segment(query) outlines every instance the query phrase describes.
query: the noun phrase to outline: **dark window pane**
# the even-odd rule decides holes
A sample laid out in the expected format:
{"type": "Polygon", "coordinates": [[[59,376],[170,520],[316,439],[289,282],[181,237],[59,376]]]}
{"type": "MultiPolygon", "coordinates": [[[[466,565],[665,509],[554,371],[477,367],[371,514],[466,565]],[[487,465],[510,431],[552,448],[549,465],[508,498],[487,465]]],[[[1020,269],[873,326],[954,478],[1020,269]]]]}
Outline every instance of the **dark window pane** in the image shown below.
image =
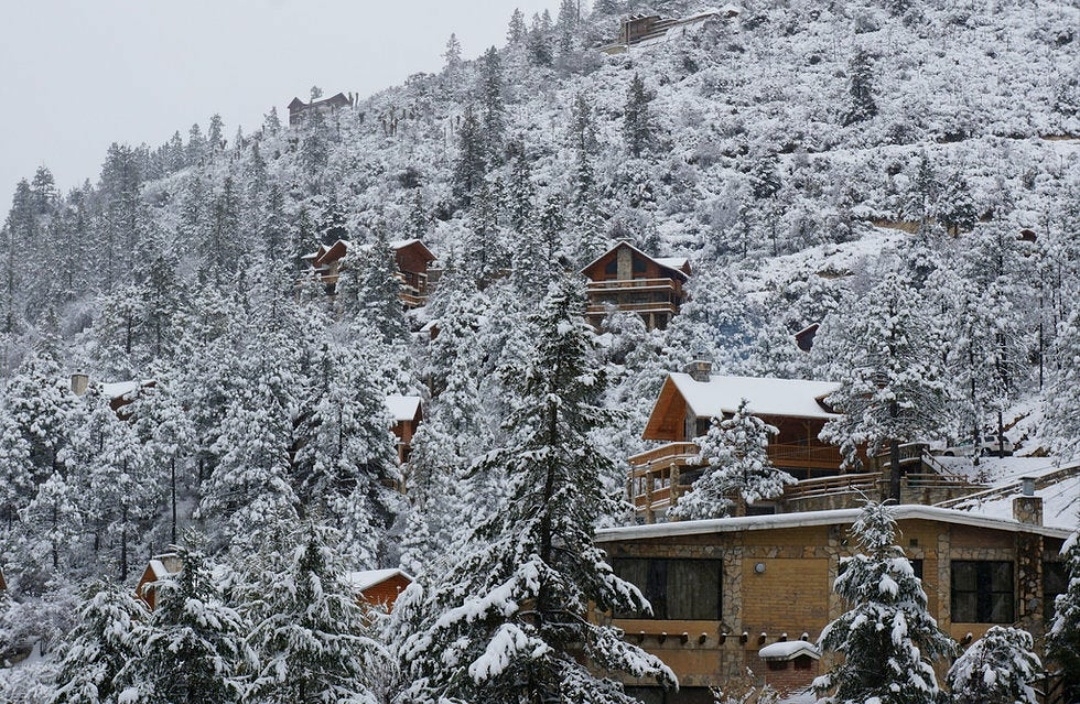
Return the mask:
{"type": "Polygon", "coordinates": [[[953,622],[982,623],[1010,623],[1014,619],[1013,563],[1005,561],[953,561],[952,566],[952,591],[951,598],[953,622]]]}

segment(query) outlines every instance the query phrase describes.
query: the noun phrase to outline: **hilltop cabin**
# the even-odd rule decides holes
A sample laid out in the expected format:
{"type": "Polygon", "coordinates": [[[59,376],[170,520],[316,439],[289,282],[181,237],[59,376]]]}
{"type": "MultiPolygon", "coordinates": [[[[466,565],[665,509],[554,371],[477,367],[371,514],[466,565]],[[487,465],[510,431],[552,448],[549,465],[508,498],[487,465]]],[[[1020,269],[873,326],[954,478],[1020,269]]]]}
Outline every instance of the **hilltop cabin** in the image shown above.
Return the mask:
{"type": "Polygon", "coordinates": [[[386,405],[393,420],[392,431],[397,439],[398,460],[401,465],[407,463],[411,452],[411,441],[419,425],[423,419],[422,398],[415,396],[406,396],[393,394],[386,397],[386,405]]]}
{"type": "Polygon", "coordinates": [[[589,323],[598,329],[609,313],[616,311],[635,313],[641,316],[649,329],[664,329],[686,300],[684,288],[691,274],[690,262],[685,258],[656,258],[649,256],[626,241],[621,241],[581,270],[588,280],[586,292],[588,301],[586,316],[589,323]]]}
{"type": "Polygon", "coordinates": [[[306,103],[296,96],[288,105],[290,127],[296,127],[304,123],[305,118],[314,112],[331,113],[339,109],[353,106],[354,100],[342,93],[338,93],[334,96],[306,103]]]}
{"type": "MultiPolygon", "coordinates": [[[[375,607],[390,610],[401,591],[413,581],[412,577],[399,569],[383,569],[353,572],[345,575],[345,582],[355,594],[359,605],[367,607],[375,607]]],[[[151,611],[155,609],[157,603],[155,583],[165,578],[177,575],[183,568],[183,560],[174,552],[153,557],[149,562],[136,587],[136,596],[145,602],[151,611]]]]}
{"type": "Polygon", "coordinates": [[[633,46],[656,44],[701,28],[711,22],[723,19],[730,20],[738,16],[741,12],[739,8],[730,4],[718,10],[712,8],[684,18],[664,18],[659,15],[634,15],[621,21],[618,37],[614,42],[600,47],[600,51],[612,55],[625,53],[633,46]]]}
{"type": "Polygon", "coordinates": [[[402,570],[395,568],[353,572],[346,575],[346,581],[356,594],[358,600],[363,607],[381,609],[389,613],[401,592],[413,582],[413,578],[402,570]]]}
{"type": "MultiPolygon", "coordinates": [[[[401,284],[400,297],[405,308],[414,309],[426,304],[429,291],[429,267],[437,258],[419,239],[396,240],[389,243],[398,270],[397,275],[401,284]]],[[[322,245],[314,252],[301,257],[311,266],[310,273],[324,288],[328,296],[334,297],[341,272],[355,265],[353,259],[370,254],[373,245],[355,245],[345,240],[338,240],[330,245],[322,245]]],[[[309,275],[304,281],[311,280],[309,275]]]]}
{"type": "MultiPolygon", "coordinates": [[[[860,514],[858,509],[834,510],[666,523],[600,530],[595,538],[619,576],[637,586],[652,605],[653,613],[604,613],[593,617],[623,629],[626,638],[663,660],[678,675],[680,691],[666,693],[650,682],[624,679],[630,693],[645,701],[672,704],[712,704],[709,688],[767,684],[784,695],[804,689],[831,665],[815,645],[824,627],[848,608],[832,590],[843,559],[859,549],[850,527],[860,514]]],[[[1052,614],[1054,597],[1066,589],[1066,566],[1059,552],[1070,531],[1041,525],[1038,497],[1021,496],[1014,499],[1014,519],[993,518],[962,511],[913,505],[896,506],[897,544],[902,546],[927,594],[929,611],[945,632],[965,647],[995,625],[1015,625],[1031,631],[1039,647],[1052,614]]],[[[940,677],[950,663],[938,663],[940,677]]]]}

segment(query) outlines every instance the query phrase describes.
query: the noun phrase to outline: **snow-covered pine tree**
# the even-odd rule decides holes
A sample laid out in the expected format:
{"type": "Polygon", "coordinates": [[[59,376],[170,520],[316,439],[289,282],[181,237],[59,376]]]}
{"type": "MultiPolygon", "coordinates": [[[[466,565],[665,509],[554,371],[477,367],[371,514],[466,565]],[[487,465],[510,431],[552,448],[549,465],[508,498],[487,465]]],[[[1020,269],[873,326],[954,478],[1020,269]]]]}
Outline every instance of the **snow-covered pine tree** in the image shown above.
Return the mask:
{"type": "Polygon", "coordinates": [[[514,430],[511,443],[485,457],[475,468],[480,473],[493,466],[505,469],[512,482],[509,501],[503,510],[476,530],[470,552],[459,557],[444,582],[429,592],[426,621],[403,645],[404,667],[411,681],[403,702],[482,701],[492,704],[555,701],[631,704],[632,700],[615,681],[595,675],[590,667],[673,683],[675,675],[658,659],[623,641],[616,629],[588,620],[590,603],[601,609],[644,606],[639,590],[616,577],[593,541],[594,521],[614,508],[600,490],[600,479],[611,460],[597,453],[589,434],[605,422],[607,414],[596,403],[603,386],[603,376],[590,368],[592,333],[582,318],[581,283],[566,273],[550,289],[540,311],[531,317],[535,349],[513,385],[520,394],[507,424],[514,430]]]}
{"type": "Polygon", "coordinates": [[[1046,646],[1048,659],[1057,665],[1064,677],[1067,696],[1070,702],[1080,701],[1080,528],[1070,536],[1061,549],[1066,558],[1068,578],[1068,585],[1065,593],[1058,595],[1055,602],[1055,615],[1047,636],[1046,646]]]}
{"type": "Polygon", "coordinates": [[[850,99],[848,110],[843,118],[843,126],[849,126],[870,119],[877,115],[878,109],[874,96],[874,80],[871,54],[863,50],[858,50],[849,63],[850,78],[848,88],[850,99]]]}
{"type": "MultiPolygon", "coordinates": [[[[946,393],[940,359],[926,351],[938,348],[918,294],[896,272],[889,272],[858,304],[851,307],[841,353],[836,356],[840,387],[828,400],[843,415],[828,422],[820,437],[844,447],[848,462],[853,462],[855,446],[866,445],[868,455],[875,455],[887,444],[892,469],[900,465],[900,444],[933,435],[941,425],[946,393]]],[[[896,502],[900,497],[900,471],[890,471],[889,496],[896,502]]]]}
{"type": "Polygon", "coordinates": [[[643,156],[651,150],[655,139],[655,126],[650,104],[653,98],[652,94],[646,89],[644,81],[639,73],[635,73],[629,87],[626,100],[622,130],[624,143],[628,153],[635,158],[643,156]]]}
{"type": "Polygon", "coordinates": [[[134,629],[131,648],[141,656],[131,660],[119,676],[125,685],[119,700],[132,704],[236,704],[242,701],[246,690],[245,673],[257,666],[257,657],[245,641],[249,626],[238,612],[225,602],[214,567],[199,549],[180,547],[176,551],[183,566],[180,572],[155,583],[156,608],[150,620],[134,629]]]}
{"type": "Polygon", "coordinates": [[[134,596],[129,588],[106,582],[96,582],[89,588],[80,610],[76,626],[59,650],[59,667],[55,691],[50,704],[110,704],[116,701],[124,685],[117,677],[129,663],[139,657],[133,642],[133,634],[139,622],[145,622],[150,616],[145,603],[134,596]]]}
{"type": "Polygon", "coordinates": [[[1042,434],[1056,450],[1067,456],[1074,456],[1080,449],[1080,416],[1075,412],[1080,406],[1080,306],[1077,306],[1064,322],[1059,325],[1052,352],[1055,364],[1051,365],[1050,382],[1045,393],[1044,417],[1045,421],[1042,434]]]}
{"type": "Polygon", "coordinates": [[[676,519],[696,519],[719,518],[731,515],[733,507],[732,496],[738,495],[749,505],[758,500],[774,498],[782,494],[785,486],[796,483],[796,478],[772,465],[767,453],[769,438],[777,433],[777,429],[749,412],[747,399],[742,399],[732,418],[714,418],[707,434],[696,441],[699,447],[699,461],[705,465],[700,477],[695,480],[689,492],[681,497],[676,505],[668,511],[668,517],[676,519]]]}
{"type": "Polygon", "coordinates": [[[246,616],[252,627],[248,642],[258,655],[259,667],[248,696],[249,700],[263,704],[299,704],[325,702],[340,704],[373,704],[377,701],[369,686],[369,680],[384,666],[385,652],[365,632],[368,628],[364,613],[350,587],[336,544],[340,537],[333,529],[313,522],[287,536],[281,543],[265,545],[255,556],[245,591],[250,592],[246,616]]]}
{"type": "Polygon", "coordinates": [[[970,646],[950,667],[947,678],[952,704],[1037,704],[1038,700],[1035,689],[1030,685],[1042,676],[1042,664],[1039,658],[1033,651],[1034,642],[1031,634],[1026,631],[1010,627],[994,626],[981,638],[970,646]]]}
{"type": "Polygon", "coordinates": [[[889,506],[868,502],[851,529],[858,541],[860,553],[842,560],[842,573],[835,579],[834,590],[847,604],[848,610],[822,630],[819,645],[823,651],[835,653],[843,658],[832,670],[814,680],[813,686],[824,704],[863,704],[872,701],[882,704],[936,704],[941,695],[930,660],[953,654],[954,642],[940,630],[928,611],[926,594],[902,548],[896,542],[896,523],[889,506]]]}
{"type": "Polygon", "coordinates": [[[294,432],[297,450],[292,461],[293,479],[297,496],[305,512],[317,513],[343,530],[337,547],[357,569],[376,567],[381,542],[393,518],[398,495],[389,488],[400,478],[396,465],[395,446],[385,402],[386,390],[378,374],[384,367],[379,357],[386,349],[374,343],[377,331],[359,323],[352,328],[349,342],[342,345],[325,332],[321,347],[314,351],[312,375],[305,385],[307,392],[294,432]]]}

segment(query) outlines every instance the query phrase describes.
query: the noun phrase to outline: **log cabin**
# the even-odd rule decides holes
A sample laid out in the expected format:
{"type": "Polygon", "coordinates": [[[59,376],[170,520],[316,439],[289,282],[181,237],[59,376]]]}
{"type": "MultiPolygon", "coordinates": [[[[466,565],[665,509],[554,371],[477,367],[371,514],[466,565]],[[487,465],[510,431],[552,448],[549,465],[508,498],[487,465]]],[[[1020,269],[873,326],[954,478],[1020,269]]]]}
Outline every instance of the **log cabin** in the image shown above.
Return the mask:
{"type": "Polygon", "coordinates": [[[288,105],[290,127],[296,127],[302,124],[307,116],[314,111],[329,112],[352,106],[354,102],[342,92],[320,100],[313,100],[307,104],[296,96],[288,105]]]}
{"type": "Polygon", "coordinates": [[[635,313],[641,316],[648,329],[664,329],[686,300],[684,288],[691,274],[690,262],[685,258],[653,258],[626,241],[621,241],[581,270],[588,280],[586,292],[588,301],[586,316],[589,323],[598,328],[609,313],[616,311],[635,313]]]}
{"type": "Polygon", "coordinates": [[[401,592],[413,582],[413,578],[402,570],[395,568],[352,572],[346,575],[346,581],[355,592],[359,603],[363,606],[382,609],[388,612],[392,611],[393,606],[401,592]]]}
{"type": "MultiPolygon", "coordinates": [[[[709,687],[770,686],[784,694],[805,688],[830,666],[830,654],[823,655],[815,645],[824,627],[847,609],[832,589],[843,559],[858,550],[850,525],[861,515],[858,509],[834,510],[655,524],[602,530],[595,537],[618,575],[636,585],[651,602],[653,613],[594,613],[594,617],[623,629],[626,638],[662,659],[679,676],[680,692],[665,692],[649,682],[624,680],[629,692],[643,701],[670,704],[712,704],[709,687]]],[[[992,625],[1016,625],[1033,633],[1039,646],[1052,615],[1054,597],[1066,589],[1065,566],[1060,550],[1069,530],[1040,524],[1031,504],[1039,497],[1016,497],[1013,519],[991,517],[963,511],[912,505],[895,507],[899,542],[927,593],[929,611],[945,634],[965,645],[981,637],[992,625]]],[[[939,679],[950,663],[938,663],[939,679]]]]}
{"type": "MultiPolygon", "coordinates": [[[[345,575],[344,582],[355,594],[358,602],[361,606],[390,610],[402,590],[412,583],[413,578],[399,568],[351,572],[345,575]]],[[[163,579],[177,575],[183,567],[183,560],[174,552],[153,557],[145,569],[136,587],[136,596],[145,602],[151,611],[157,607],[155,583],[163,579]]]]}
{"type": "MultiPolygon", "coordinates": [[[[773,464],[800,480],[834,476],[840,473],[842,458],[839,448],[817,439],[825,423],[837,416],[823,400],[838,389],[838,384],[830,382],[711,375],[711,363],[698,360],[691,365],[686,373],[670,373],[664,381],[643,433],[642,439],[666,443],[629,458],[631,469],[629,495],[640,517],[650,523],[662,517],[702,472],[696,439],[707,433],[713,418],[731,417],[743,399],[748,400],[748,411],[779,430],[769,443],[768,455],[773,464]]],[[[775,510],[775,506],[763,505],[748,510],[775,510]]]]}
{"type": "Polygon", "coordinates": [[[179,573],[183,565],[182,559],[174,552],[155,556],[149,561],[136,586],[136,597],[144,601],[151,611],[155,609],[157,601],[155,584],[161,580],[179,573]]]}
{"type": "Polygon", "coordinates": [[[407,463],[411,450],[411,441],[423,418],[423,407],[421,398],[416,396],[406,396],[393,394],[386,397],[386,405],[393,419],[392,431],[397,439],[397,447],[399,464],[407,463]]]}
{"type": "MultiPolygon", "coordinates": [[[[394,255],[401,287],[399,296],[405,309],[414,309],[426,304],[429,291],[429,267],[437,258],[419,239],[394,240],[389,243],[394,255]]],[[[363,257],[370,253],[372,244],[355,245],[346,240],[338,240],[330,245],[321,245],[317,250],[302,257],[310,266],[310,275],[302,281],[307,281],[313,275],[323,287],[328,296],[335,296],[341,272],[354,265],[346,256],[363,257]]]]}

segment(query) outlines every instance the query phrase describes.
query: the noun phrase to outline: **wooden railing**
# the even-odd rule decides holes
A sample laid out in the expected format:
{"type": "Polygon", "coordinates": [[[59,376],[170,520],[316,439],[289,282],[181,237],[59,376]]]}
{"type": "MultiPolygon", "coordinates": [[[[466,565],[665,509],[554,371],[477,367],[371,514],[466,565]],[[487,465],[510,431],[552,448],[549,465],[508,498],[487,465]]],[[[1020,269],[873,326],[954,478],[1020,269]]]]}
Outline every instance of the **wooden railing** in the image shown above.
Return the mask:
{"type": "Polygon", "coordinates": [[[649,289],[678,291],[678,282],[669,278],[650,278],[648,279],[617,279],[598,281],[590,281],[587,285],[587,292],[591,294],[605,292],[640,289],[649,289]]]}
{"type": "Polygon", "coordinates": [[[782,444],[770,443],[767,449],[768,458],[778,467],[800,467],[838,469],[842,460],[839,448],[833,446],[804,443],[782,444]]]}
{"type": "Polygon", "coordinates": [[[861,493],[871,496],[877,492],[879,485],[883,480],[883,475],[879,473],[861,473],[859,474],[848,474],[804,480],[785,488],[783,498],[785,502],[812,498],[843,493],[861,493]]]}
{"type": "Polygon", "coordinates": [[[696,457],[701,453],[697,444],[693,442],[677,442],[667,444],[633,456],[628,459],[629,464],[635,469],[635,475],[639,471],[644,471],[656,465],[668,465],[680,460],[682,464],[688,464],[688,460],[696,457]]]}
{"type": "Polygon", "coordinates": [[[587,314],[606,314],[609,308],[615,308],[623,312],[646,313],[657,312],[675,314],[678,312],[678,308],[673,303],[666,301],[655,301],[657,302],[639,303],[627,303],[611,302],[595,304],[590,304],[587,308],[587,314]]]}

